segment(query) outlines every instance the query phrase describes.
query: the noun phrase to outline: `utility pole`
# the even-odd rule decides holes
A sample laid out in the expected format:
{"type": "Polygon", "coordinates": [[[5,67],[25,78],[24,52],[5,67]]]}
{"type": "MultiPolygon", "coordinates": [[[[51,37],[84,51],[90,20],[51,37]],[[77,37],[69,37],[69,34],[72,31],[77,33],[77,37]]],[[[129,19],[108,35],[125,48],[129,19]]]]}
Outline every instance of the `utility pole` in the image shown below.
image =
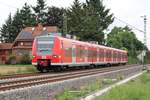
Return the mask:
{"type": "Polygon", "coordinates": [[[67,34],[68,29],[67,28],[67,14],[65,12],[63,15],[63,33],[67,34]]]}
{"type": "Polygon", "coordinates": [[[147,19],[146,15],[143,16],[144,20],[144,45],[147,46],[147,36],[146,31],[147,23],[147,19]]]}
{"type": "MultiPolygon", "coordinates": [[[[144,20],[144,43],[145,47],[147,46],[147,29],[146,31],[147,23],[147,18],[145,14],[144,16],[142,16],[144,20]]],[[[146,66],[144,66],[144,57],[146,54],[146,48],[144,48],[143,49],[143,59],[142,64],[143,62],[143,68],[145,69],[146,66]]]]}

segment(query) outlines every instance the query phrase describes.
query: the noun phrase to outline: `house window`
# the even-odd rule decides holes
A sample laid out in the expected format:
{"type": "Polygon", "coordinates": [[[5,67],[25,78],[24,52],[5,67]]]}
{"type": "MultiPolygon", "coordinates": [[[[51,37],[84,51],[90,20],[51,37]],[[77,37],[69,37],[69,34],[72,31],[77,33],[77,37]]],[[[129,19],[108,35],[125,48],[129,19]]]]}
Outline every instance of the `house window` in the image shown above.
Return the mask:
{"type": "Polygon", "coordinates": [[[21,42],[20,45],[23,46],[23,42],[21,42]]]}
{"type": "Polygon", "coordinates": [[[27,46],[32,46],[32,43],[30,42],[25,42],[24,45],[27,46]]]}
{"type": "Polygon", "coordinates": [[[3,56],[2,59],[2,61],[5,61],[6,59],[7,58],[3,56]]]}

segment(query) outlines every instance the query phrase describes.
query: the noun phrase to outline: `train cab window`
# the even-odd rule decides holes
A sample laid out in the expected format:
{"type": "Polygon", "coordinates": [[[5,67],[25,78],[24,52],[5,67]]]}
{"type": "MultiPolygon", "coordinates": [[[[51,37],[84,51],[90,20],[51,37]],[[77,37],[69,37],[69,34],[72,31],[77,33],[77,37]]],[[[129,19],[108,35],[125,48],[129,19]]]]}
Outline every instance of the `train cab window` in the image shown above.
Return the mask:
{"type": "Polygon", "coordinates": [[[64,44],[62,40],[61,42],[61,49],[65,48],[64,47],[64,44]]]}
{"type": "Polygon", "coordinates": [[[45,36],[45,38],[43,35],[42,37],[38,37],[37,40],[37,53],[40,54],[44,55],[51,54],[52,53],[52,49],[54,45],[54,36],[47,36],[49,37],[45,36]]]}

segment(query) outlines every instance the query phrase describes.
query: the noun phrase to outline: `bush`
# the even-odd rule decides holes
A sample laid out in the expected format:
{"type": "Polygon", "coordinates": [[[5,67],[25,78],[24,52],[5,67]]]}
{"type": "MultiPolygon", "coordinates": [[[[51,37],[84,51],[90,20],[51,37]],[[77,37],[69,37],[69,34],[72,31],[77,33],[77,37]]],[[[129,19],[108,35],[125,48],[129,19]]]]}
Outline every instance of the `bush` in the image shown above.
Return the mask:
{"type": "Polygon", "coordinates": [[[8,59],[7,64],[16,64],[16,56],[13,54],[11,54],[8,59]]]}
{"type": "Polygon", "coordinates": [[[31,64],[31,59],[29,54],[24,54],[21,58],[21,59],[20,63],[23,64],[31,64]]]}

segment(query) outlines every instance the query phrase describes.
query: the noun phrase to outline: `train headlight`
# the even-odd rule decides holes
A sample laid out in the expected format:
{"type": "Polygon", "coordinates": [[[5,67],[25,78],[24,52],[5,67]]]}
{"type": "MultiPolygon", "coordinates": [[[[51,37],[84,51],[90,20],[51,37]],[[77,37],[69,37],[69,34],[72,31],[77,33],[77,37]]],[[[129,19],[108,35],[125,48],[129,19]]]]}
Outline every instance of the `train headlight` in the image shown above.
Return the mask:
{"type": "Polygon", "coordinates": [[[61,56],[59,55],[54,55],[51,57],[56,58],[61,58],[61,56]]]}
{"type": "Polygon", "coordinates": [[[35,58],[35,56],[32,56],[32,58],[35,58]]]}
{"type": "Polygon", "coordinates": [[[53,55],[54,58],[58,58],[58,56],[57,55],[53,55]]]}

